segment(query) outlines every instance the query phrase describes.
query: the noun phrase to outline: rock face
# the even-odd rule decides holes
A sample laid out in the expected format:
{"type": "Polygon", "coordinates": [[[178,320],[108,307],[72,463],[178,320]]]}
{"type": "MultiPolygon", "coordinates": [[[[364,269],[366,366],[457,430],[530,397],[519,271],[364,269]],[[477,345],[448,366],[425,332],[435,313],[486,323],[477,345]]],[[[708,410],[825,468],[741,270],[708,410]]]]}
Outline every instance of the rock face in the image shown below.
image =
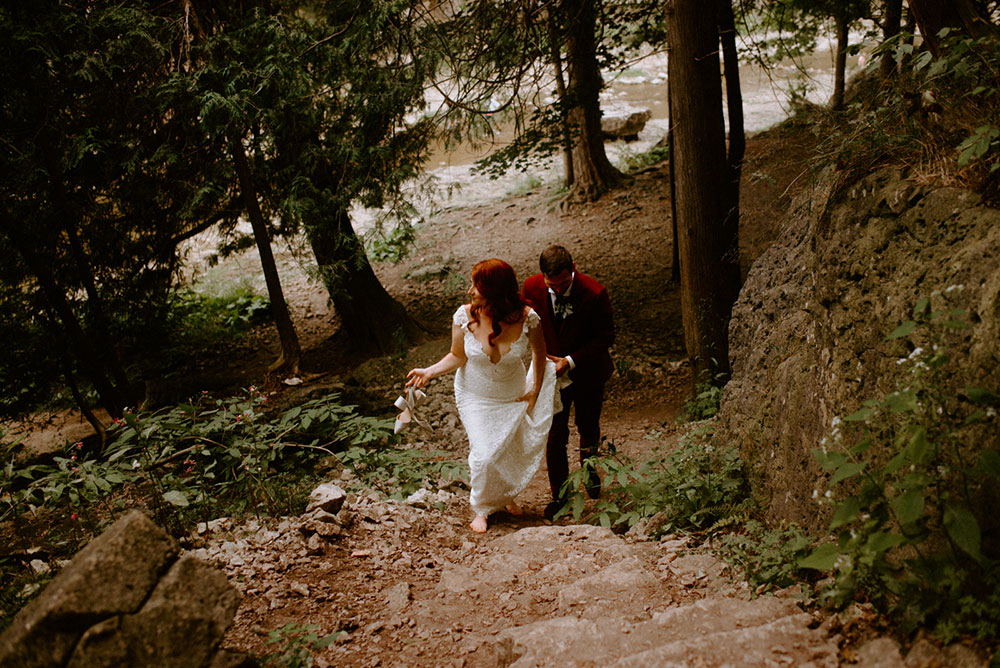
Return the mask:
{"type": "MultiPolygon", "coordinates": [[[[822,489],[824,477],[811,454],[839,419],[860,409],[864,400],[881,398],[904,387],[912,368],[911,347],[945,346],[954,369],[945,389],[953,399],[966,385],[1000,390],[1000,211],[981,204],[977,195],[963,189],[918,187],[893,168],[876,171],[844,191],[835,192],[831,173],[820,176],[817,186],[798,201],[779,238],[752,266],[734,310],[730,328],[730,353],[734,376],[723,394],[718,439],[737,444],[749,467],[753,489],[773,520],[792,520],[814,529],[825,525],[823,509],[813,501],[813,490],[822,489]],[[974,327],[966,330],[935,329],[936,334],[915,333],[909,347],[906,339],[887,341],[885,336],[910,318],[920,298],[929,298],[931,311],[963,310],[974,327]]],[[[999,430],[994,416],[984,426],[978,448],[996,447],[999,430]]]]}
{"type": "Polygon", "coordinates": [[[35,600],[23,609],[0,638],[0,665],[22,668],[128,666],[158,666],[195,667],[215,665],[253,665],[217,648],[234,615],[240,598],[221,572],[188,555],[178,560],[179,545],[140,511],[132,511],[83,548],[35,600]]]}

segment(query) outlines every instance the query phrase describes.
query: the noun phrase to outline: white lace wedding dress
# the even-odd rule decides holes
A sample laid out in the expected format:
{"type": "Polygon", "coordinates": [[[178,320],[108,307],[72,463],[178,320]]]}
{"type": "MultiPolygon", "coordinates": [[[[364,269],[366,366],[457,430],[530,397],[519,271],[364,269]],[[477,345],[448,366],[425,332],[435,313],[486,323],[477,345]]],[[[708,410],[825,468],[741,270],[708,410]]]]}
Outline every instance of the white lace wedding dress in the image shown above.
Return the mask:
{"type": "Polygon", "coordinates": [[[527,403],[515,401],[533,385],[533,368],[525,369],[525,361],[531,359],[528,335],[530,329],[540,326],[539,316],[530,308],[520,336],[498,362],[492,362],[468,328],[470,318],[467,306],[463,305],[454,314],[453,323],[465,329],[464,346],[467,362],[457,370],[455,377],[455,395],[458,412],[469,437],[470,501],[476,514],[485,516],[508,505],[527,485],[539,467],[554,413],[560,409],[554,363],[547,360],[541,390],[531,415],[527,415],[527,403]]]}

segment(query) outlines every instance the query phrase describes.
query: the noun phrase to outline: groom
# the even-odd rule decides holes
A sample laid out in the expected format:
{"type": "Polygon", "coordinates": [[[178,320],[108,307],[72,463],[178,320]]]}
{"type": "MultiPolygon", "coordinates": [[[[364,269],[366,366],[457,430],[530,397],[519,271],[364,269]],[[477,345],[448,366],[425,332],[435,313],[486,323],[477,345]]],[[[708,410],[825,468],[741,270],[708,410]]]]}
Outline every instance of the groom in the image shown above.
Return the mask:
{"type": "MultiPolygon", "coordinates": [[[[605,287],[592,278],[576,272],[571,254],[561,246],[552,244],[541,253],[539,264],[542,272],[527,279],[524,285],[524,298],[540,316],[548,355],[556,364],[557,377],[568,373],[572,383],[561,392],[563,410],[554,416],[547,444],[546,459],[553,500],[545,507],[545,517],[551,520],[565,503],[562,487],[568,477],[567,445],[569,437],[569,415],[571,406],[575,406],[575,421],[580,437],[580,461],[597,454],[600,437],[600,420],[605,384],[615,370],[609,351],[615,337],[612,307],[605,287]]],[[[601,489],[600,479],[594,471],[586,482],[588,496],[598,499],[601,489]]]]}

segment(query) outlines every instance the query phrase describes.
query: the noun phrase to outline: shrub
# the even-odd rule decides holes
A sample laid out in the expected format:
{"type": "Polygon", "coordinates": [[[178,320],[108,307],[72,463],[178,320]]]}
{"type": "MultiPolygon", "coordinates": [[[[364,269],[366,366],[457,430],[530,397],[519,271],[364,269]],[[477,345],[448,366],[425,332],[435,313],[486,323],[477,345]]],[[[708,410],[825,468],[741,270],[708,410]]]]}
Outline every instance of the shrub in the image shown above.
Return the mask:
{"type": "MultiPolygon", "coordinates": [[[[945,643],[966,632],[985,640],[1000,639],[1000,621],[995,616],[1000,580],[994,545],[984,542],[981,528],[982,512],[1000,477],[1000,457],[995,438],[1000,395],[975,387],[964,387],[956,396],[948,388],[948,353],[943,345],[934,344],[915,348],[898,362],[910,372],[902,387],[880,399],[866,401],[858,412],[834,421],[832,434],[814,454],[822,467],[831,472],[826,493],[813,495],[835,505],[829,528],[833,536],[798,563],[803,567],[832,572],[833,577],[820,593],[823,599],[837,608],[862,595],[896,618],[904,632],[931,625],[945,643]]],[[[930,341],[940,340],[943,330],[969,328],[956,311],[930,312],[930,301],[922,298],[915,307],[913,317],[888,335],[890,340],[909,338],[926,332],[930,341]]]]}

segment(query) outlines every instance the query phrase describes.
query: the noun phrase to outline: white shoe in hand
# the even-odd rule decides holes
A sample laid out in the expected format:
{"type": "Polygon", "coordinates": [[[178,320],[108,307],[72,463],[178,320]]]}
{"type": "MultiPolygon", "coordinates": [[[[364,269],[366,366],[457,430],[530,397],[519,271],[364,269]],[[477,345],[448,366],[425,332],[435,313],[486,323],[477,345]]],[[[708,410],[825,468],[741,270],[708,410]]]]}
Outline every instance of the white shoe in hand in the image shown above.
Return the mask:
{"type": "Polygon", "coordinates": [[[417,416],[416,411],[417,407],[424,403],[426,399],[426,394],[421,390],[409,387],[405,396],[398,397],[394,404],[401,411],[400,415],[396,417],[394,428],[394,434],[398,434],[406,429],[413,423],[430,430],[432,429],[422,420],[417,416]]]}

